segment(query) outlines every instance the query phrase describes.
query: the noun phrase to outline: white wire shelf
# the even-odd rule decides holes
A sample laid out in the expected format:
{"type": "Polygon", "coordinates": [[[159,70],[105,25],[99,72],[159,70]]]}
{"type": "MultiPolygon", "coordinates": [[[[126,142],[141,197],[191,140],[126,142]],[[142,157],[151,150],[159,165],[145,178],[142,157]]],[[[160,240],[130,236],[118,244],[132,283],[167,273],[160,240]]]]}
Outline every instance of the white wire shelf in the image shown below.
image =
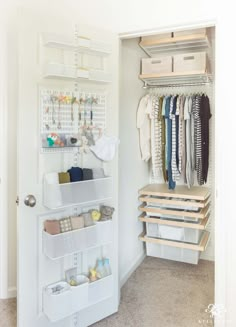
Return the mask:
{"type": "Polygon", "coordinates": [[[190,34],[192,35],[179,36],[161,39],[142,40],[139,44],[142,49],[151,57],[155,57],[164,53],[175,54],[173,53],[194,52],[199,52],[208,49],[210,45],[208,37],[206,34],[190,34]]]}
{"type": "Polygon", "coordinates": [[[180,86],[203,85],[208,84],[212,82],[212,75],[207,73],[204,71],[194,71],[192,72],[174,72],[167,74],[143,74],[139,75],[139,77],[144,83],[144,87],[156,87],[176,86],[180,86]]]}
{"type": "Polygon", "coordinates": [[[44,33],[46,34],[42,34],[42,42],[45,47],[54,48],[71,51],[76,51],[83,54],[102,56],[107,56],[111,54],[111,48],[108,44],[90,39],[85,37],[78,37],[77,42],[76,44],[74,40],[75,39],[69,37],[55,34],[48,34],[44,33]]]}
{"type": "Polygon", "coordinates": [[[104,83],[110,83],[111,81],[111,74],[108,73],[104,71],[91,69],[87,69],[77,68],[74,66],[67,65],[56,63],[52,63],[52,62],[45,65],[43,77],[49,79],[56,79],[75,80],[79,80],[95,82],[104,83]]]}

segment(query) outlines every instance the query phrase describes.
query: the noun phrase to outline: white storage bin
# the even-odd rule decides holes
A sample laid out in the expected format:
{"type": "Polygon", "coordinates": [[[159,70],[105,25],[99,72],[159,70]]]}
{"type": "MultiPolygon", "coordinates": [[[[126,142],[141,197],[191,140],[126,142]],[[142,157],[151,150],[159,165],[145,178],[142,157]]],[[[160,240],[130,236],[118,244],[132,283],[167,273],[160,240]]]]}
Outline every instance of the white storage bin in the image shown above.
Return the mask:
{"type": "Polygon", "coordinates": [[[46,315],[50,321],[54,322],[64,318],[72,314],[73,314],[72,297],[72,291],[68,284],[65,282],[59,282],[54,284],[53,284],[45,288],[43,292],[43,310],[46,315]],[[50,288],[58,286],[58,285],[64,287],[69,287],[69,289],[61,292],[62,293],[56,294],[50,293],[50,288]]]}
{"type": "Polygon", "coordinates": [[[145,36],[141,37],[141,41],[151,41],[156,42],[154,41],[164,39],[166,38],[170,38],[172,37],[172,33],[170,32],[166,33],[164,33],[152,35],[145,36]]]}
{"type": "Polygon", "coordinates": [[[171,73],[172,71],[172,57],[170,56],[165,56],[167,57],[151,58],[143,58],[142,61],[142,74],[158,74],[171,73]]]}
{"type": "Polygon", "coordinates": [[[88,290],[89,280],[86,276],[82,275],[78,275],[76,278],[76,282],[77,281],[79,285],[75,286],[71,286],[72,294],[72,310],[73,312],[77,312],[87,306],[88,306],[88,290]]]}
{"type": "Polygon", "coordinates": [[[49,63],[45,65],[44,72],[45,76],[55,76],[72,78],[76,78],[76,69],[74,66],[66,65],[58,63],[49,62],[49,63]]]}
{"type": "Polygon", "coordinates": [[[80,68],[78,69],[77,70],[77,77],[80,78],[84,78],[88,79],[89,77],[89,70],[81,68],[80,68]]]}
{"type": "Polygon", "coordinates": [[[74,205],[78,205],[92,202],[108,200],[112,197],[112,177],[107,177],[105,178],[97,179],[85,181],[71,183],[61,184],[52,184],[44,183],[44,196],[43,201],[45,206],[50,209],[56,209],[60,207],[64,207],[74,205]]]}
{"type": "Polygon", "coordinates": [[[207,70],[207,56],[206,52],[196,52],[198,53],[194,53],[178,54],[173,56],[174,63],[173,64],[173,71],[176,72],[185,72],[202,71],[206,72],[207,70]]]}
{"type": "Polygon", "coordinates": [[[113,293],[113,275],[111,275],[96,281],[89,284],[89,305],[91,305],[97,303],[110,297],[112,297],[113,293]]]}
{"type": "Polygon", "coordinates": [[[203,35],[201,34],[205,35],[206,33],[206,28],[200,28],[198,29],[193,29],[189,30],[181,31],[174,32],[174,37],[178,37],[182,36],[193,35],[199,34],[203,35]]]}
{"type": "Polygon", "coordinates": [[[160,225],[153,223],[146,223],[147,231],[147,236],[156,238],[160,238],[164,239],[173,240],[191,243],[198,244],[200,240],[202,233],[202,231],[198,229],[193,229],[189,228],[160,225]]]}
{"type": "Polygon", "coordinates": [[[78,252],[80,252],[95,246],[111,243],[113,239],[113,225],[112,221],[106,221],[102,222],[98,222],[93,226],[87,227],[80,229],[54,235],[49,234],[43,230],[43,246],[45,255],[51,259],[55,259],[78,252]]]}
{"type": "Polygon", "coordinates": [[[160,258],[177,261],[193,264],[198,264],[198,263],[200,256],[200,251],[198,251],[186,249],[174,247],[160,244],[146,243],[146,245],[147,255],[160,258]]]}
{"type": "Polygon", "coordinates": [[[105,72],[100,70],[90,70],[89,73],[89,79],[92,81],[98,81],[102,82],[107,83],[111,82],[111,74],[105,72]]]}
{"type": "Polygon", "coordinates": [[[55,235],[48,234],[47,232],[43,231],[43,243],[44,251],[45,255],[51,259],[55,259],[71,254],[82,251],[97,244],[96,229],[96,225],[68,232],[62,233],[55,235]]]}
{"type": "Polygon", "coordinates": [[[98,221],[96,224],[97,236],[97,240],[98,242],[102,242],[102,244],[107,244],[112,242],[113,240],[113,224],[112,220],[108,221],[98,221]]]}

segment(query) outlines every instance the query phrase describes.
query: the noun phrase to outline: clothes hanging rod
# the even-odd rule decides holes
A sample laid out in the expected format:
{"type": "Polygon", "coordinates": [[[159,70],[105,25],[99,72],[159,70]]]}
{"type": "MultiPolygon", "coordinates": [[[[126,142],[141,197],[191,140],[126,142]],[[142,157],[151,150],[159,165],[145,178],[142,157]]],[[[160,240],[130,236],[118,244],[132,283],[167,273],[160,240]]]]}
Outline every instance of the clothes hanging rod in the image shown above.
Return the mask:
{"type": "Polygon", "coordinates": [[[146,83],[145,82],[143,87],[144,89],[151,88],[158,88],[171,87],[175,87],[190,86],[194,86],[207,85],[212,83],[210,82],[201,82],[197,83],[186,83],[170,84],[155,84],[149,85],[146,83]]]}

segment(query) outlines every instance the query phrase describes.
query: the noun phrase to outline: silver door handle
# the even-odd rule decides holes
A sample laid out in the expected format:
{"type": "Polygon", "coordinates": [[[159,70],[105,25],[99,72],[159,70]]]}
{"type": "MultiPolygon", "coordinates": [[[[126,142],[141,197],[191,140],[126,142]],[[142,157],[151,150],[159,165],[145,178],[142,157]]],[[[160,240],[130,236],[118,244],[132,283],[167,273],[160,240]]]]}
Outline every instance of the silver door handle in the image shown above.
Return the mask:
{"type": "Polygon", "coordinates": [[[27,195],[24,200],[25,205],[27,206],[34,207],[36,204],[36,197],[35,199],[34,195],[27,195]]]}

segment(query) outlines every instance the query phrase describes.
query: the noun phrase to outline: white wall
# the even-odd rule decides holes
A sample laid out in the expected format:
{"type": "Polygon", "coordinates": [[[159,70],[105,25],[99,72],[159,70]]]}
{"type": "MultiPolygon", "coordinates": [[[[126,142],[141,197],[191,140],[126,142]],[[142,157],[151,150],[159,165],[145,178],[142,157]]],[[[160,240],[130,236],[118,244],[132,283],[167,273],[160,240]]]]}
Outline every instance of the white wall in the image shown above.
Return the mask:
{"type": "Polygon", "coordinates": [[[119,247],[119,266],[121,285],[125,282],[129,274],[144,257],[144,250],[142,242],[138,241],[138,235],[143,231],[142,223],[137,220],[140,213],[137,208],[139,204],[138,197],[138,190],[147,184],[149,179],[149,165],[141,160],[139,144],[138,140],[139,138],[138,130],[136,126],[136,115],[139,101],[141,97],[145,92],[142,88],[143,84],[137,77],[140,71],[140,57],[147,57],[138,45],[138,39],[123,40],[121,47],[121,56],[120,60],[121,64],[120,77],[120,114],[119,119],[120,141],[121,141],[119,155],[119,247]]]}

